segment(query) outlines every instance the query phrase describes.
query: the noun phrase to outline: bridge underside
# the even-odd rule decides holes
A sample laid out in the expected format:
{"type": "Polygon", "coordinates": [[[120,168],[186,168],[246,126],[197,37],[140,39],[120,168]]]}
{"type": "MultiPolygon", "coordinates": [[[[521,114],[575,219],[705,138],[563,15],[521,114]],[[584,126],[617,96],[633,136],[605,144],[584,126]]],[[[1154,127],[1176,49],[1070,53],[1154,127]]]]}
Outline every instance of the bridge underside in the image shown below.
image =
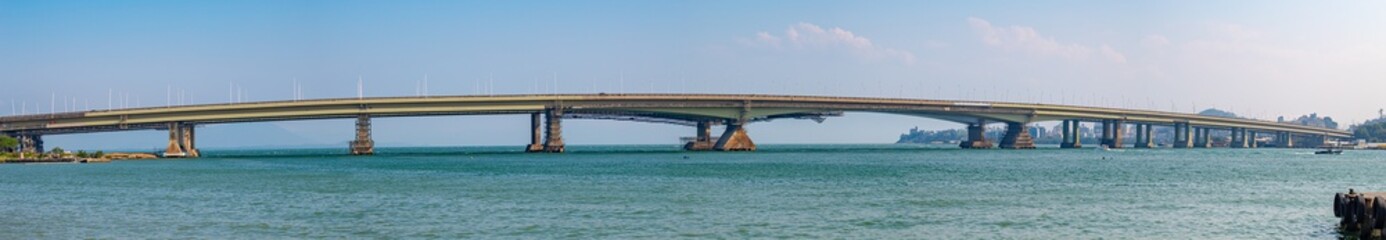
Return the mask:
{"type": "Polygon", "coordinates": [[[42,150],[42,135],[137,130],[166,130],[170,132],[170,143],[165,155],[197,157],[193,131],[199,125],[230,123],[344,118],[357,118],[357,136],[349,148],[353,154],[372,154],[373,148],[369,127],[371,118],[421,116],[531,114],[531,141],[526,150],[534,152],[563,152],[562,119],[614,120],[671,124],[694,127],[696,136],[684,145],[689,150],[750,151],[756,148],[747,131],[749,124],[782,119],[806,119],[820,122],[829,117],[842,116],[844,112],[875,112],[937,119],[966,125],[969,133],[959,146],[966,148],[991,148],[1026,149],[1035,147],[1028,129],[1035,122],[1063,121],[1063,148],[1081,148],[1081,122],[1102,123],[1101,144],[1110,147],[1128,146],[1123,140],[1129,129],[1134,129],[1134,148],[1154,147],[1151,134],[1154,127],[1174,127],[1176,131],[1174,147],[1208,147],[1213,145],[1209,131],[1231,131],[1233,147],[1257,147],[1258,132],[1275,139],[1270,145],[1287,147],[1312,145],[1325,139],[1349,136],[1344,131],[1241,119],[1229,119],[1186,114],[1055,105],[903,99],[749,95],[681,95],[593,94],[573,95],[456,96],[452,97],[333,99],[305,101],[206,105],[0,117],[0,133],[19,137],[25,141],[24,151],[42,150]],[[998,143],[986,138],[987,124],[1004,124],[1004,133],[998,143]],[[726,126],[720,136],[712,136],[713,126],[726,126]]]}

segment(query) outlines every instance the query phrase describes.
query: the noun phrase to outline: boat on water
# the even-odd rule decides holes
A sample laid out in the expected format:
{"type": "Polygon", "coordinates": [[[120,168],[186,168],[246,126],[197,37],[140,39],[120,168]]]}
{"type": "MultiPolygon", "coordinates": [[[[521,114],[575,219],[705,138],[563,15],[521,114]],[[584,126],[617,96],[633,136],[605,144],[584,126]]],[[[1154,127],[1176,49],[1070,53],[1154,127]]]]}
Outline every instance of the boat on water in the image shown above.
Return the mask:
{"type": "Polygon", "coordinates": [[[1325,147],[1322,149],[1315,152],[1314,153],[1314,154],[1319,155],[1337,155],[1342,154],[1343,150],[1340,148],[1333,147],[1329,146],[1331,147],[1325,147]]]}

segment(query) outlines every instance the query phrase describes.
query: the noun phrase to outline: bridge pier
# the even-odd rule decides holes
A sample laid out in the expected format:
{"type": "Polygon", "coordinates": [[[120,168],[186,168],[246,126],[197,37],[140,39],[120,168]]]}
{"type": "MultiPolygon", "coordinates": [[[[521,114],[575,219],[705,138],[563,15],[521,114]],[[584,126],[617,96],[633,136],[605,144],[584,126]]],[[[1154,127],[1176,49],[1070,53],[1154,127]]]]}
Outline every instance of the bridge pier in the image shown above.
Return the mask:
{"type": "Polygon", "coordinates": [[[1103,129],[1103,139],[1102,144],[1109,148],[1123,148],[1123,125],[1126,123],[1122,120],[1104,120],[1103,129]]]}
{"type": "Polygon", "coordinates": [[[1282,148],[1294,148],[1293,133],[1287,132],[1280,132],[1278,136],[1276,137],[1278,141],[1278,146],[1282,148]]]}
{"type": "Polygon", "coordinates": [[[1060,146],[1062,148],[1081,148],[1081,126],[1080,121],[1076,120],[1064,120],[1063,123],[1062,136],[1063,134],[1063,140],[1060,146]]]}
{"type": "Polygon", "coordinates": [[[1153,148],[1152,138],[1151,134],[1153,125],[1147,124],[1135,124],[1136,130],[1136,139],[1135,143],[1134,148],[1153,148]]]}
{"type": "Polygon", "coordinates": [[[1174,132],[1175,136],[1172,144],[1174,148],[1193,148],[1192,143],[1191,128],[1188,123],[1175,123],[1174,128],[1174,132]]]}
{"type": "Polygon", "coordinates": [[[716,146],[716,142],[713,142],[711,138],[711,128],[712,122],[706,121],[699,121],[696,126],[696,138],[692,141],[685,144],[684,149],[691,151],[703,151],[712,150],[716,146]]]}
{"type": "Polygon", "coordinates": [[[1257,148],[1259,147],[1259,143],[1257,140],[1257,132],[1254,130],[1247,130],[1246,135],[1247,135],[1248,143],[1248,148],[1257,148]]]}
{"type": "Polygon", "coordinates": [[[185,124],[180,124],[180,129],[182,132],[182,140],[183,151],[186,155],[185,157],[191,158],[195,158],[200,157],[200,151],[196,148],[195,133],[195,124],[185,124]]]}
{"type": "Polygon", "coordinates": [[[1035,147],[1033,140],[1028,130],[1028,126],[1026,123],[1014,122],[1008,122],[1007,125],[1006,131],[1000,144],[1000,148],[1011,149],[1034,149],[1035,147]]]}
{"type": "Polygon", "coordinates": [[[993,147],[992,143],[985,138],[985,127],[986,123],[985,120],[976,120],[978,121],[967,126],[968,138],[960,144],[960,147],[966,149],[985,149],[993,147]]]}
{"type": "Polygon", "coordinates": [[[535,152],[558,153],[566,152],[565,145],[563,141],[561,121],[563,112],[562,108],[558,107],[545,109],[543,121],[540,118],[540,113],[531,113],[531,141],[526,148],[526,152],[535,152]]]}
{"type": "Polygon", "coordinates": [[[194,125],[178,122],[167,122],[169,134],[169,143],[163,154],[164,158],[194,158],[200,156],[199,152],[195,147],[194,137],[194,125]]]}
{"type": "Polygon", "coordinates": [[[1113,133],[1112,126],[1113,121],[1109,120],[1102,120],[1101,125],[1102,125],[1100,139],[1100,145],[1106,147],[1110,146],[1113,133]]]}
{"type": "Polygon", "coordinates": [[[371,134],[371,117],[367,114],[361,114],[357,116],[355,140],[349,143],[350,155],[373,155],[374,151],[374,143],[371,134]]]}
{"type": "Polygon", "coordinates": [[[1249,147],[1246,140],[1246,130],[1242,128],[1231,128],[1231,138],[1229,144],[1229,148],[1245,148],[1249,147]]]}
{"type": "Polygon", "coordinates": [[[531,142],[527,146],[525,152],[541,152],[544,148],[542,142],[542,136],[543,132],[542,127],[541,112],[535,112],[531,114],[530,124],[531,136],[531,142]]]}
{"type": "Polygon", "coordinates": [[[545,129],[545,135],[542,152],[551,153],[560,153],[565,152],[565,145],[562,136],[562,130],[561,121],[563,113],[563,109],[560,107],[551,107],[546,110],[545,117],[546,124],[545,129]]]}
{"type": "Polygon", "coordinates": [[[1194,128],[1194,146],[1192,147],[1199,148],[1210,148],[1211,144],[1209,132],[1209,128],[1194,128]]]}
{"type": "Polygon", "coordinates": [[[24,153],[41,153],[45,152],[44,144],[41,135],[33,134],[21,134],[15,137],[18,140],[19,144],[17,151],[24,153]]]}
{"type": "Polygon", "coordinates": [[[727,124],[726,129],[714,146],[714,150],[721,151],[756,151],[756,146],[750,138],[744,127],[744,123],[737,121],[739,122],[727,124]]]}

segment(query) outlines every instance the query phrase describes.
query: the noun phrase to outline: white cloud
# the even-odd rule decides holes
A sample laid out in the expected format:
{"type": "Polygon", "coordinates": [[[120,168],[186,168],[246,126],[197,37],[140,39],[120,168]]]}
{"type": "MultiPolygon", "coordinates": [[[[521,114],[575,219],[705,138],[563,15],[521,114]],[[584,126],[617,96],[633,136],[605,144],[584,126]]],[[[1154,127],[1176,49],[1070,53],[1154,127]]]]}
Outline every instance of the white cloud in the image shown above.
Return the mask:
{"type": "Polygon", "coordinates": [[[915,63],[915,55],[908,51],[878,46],[869,39],[844,29],[835,27],[827,29],[810,23],[799,23],[788,27],[782,36],[777,36],[768,32],[758,32],[752,41],[745,41],[754,46],[760,46],[786,50],[838,51],[847,53],[862,59],[869,60],[884,59],[898,61],[907,65],[915,63]]]}
{"type": "Polygon", "coordinates": [[[1104,44],[1100,47],[1100,51],[1103,57],[1107,58],[1110,61],[1120,63],[1126,63],[1126,57],[1122,54],[1109,46],[1104,44]]]}
{"type": "Polygon", "coordinates": [[[1037,55],[1054,56],[1074,60],[1085,60],[1091,58],[1096,53],[1100,54],[1102,58],[1113,62],[1124,63],[1126,59],[1125,55],[1107,45],[1103,45],[1097,50],[1088,46],[1070,43],[1066,44],[1058,42],[1052,37],[1042,35],[1032,27],[1018,26],[1001,27],[992,25],[989,21],[969,16],[968,23],[984,44],[1009,50],[1022,51],[1037,55]]]}
{"type": "Polygon", "coordinates": [[[1170,40],[1164,36],[1160,35],[1147,35],[1141,42],[1141,44],[1150,47],[1160,47],[1167,46],[1171,44],[1170,40]]]}

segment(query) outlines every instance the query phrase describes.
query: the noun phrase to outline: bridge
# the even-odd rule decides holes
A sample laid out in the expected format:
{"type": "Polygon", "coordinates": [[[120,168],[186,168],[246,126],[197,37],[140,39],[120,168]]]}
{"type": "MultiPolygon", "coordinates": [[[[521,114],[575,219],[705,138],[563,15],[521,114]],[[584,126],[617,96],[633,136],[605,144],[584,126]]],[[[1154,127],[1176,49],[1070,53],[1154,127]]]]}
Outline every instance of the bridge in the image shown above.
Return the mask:
{"type": "Polygon", "coordinates": [[[590,94],[453,96],[349,98],[216,104],[102,110],[0,117],[0,133],[17,138],[21,143],[20,151],[43,152],[43,135],[139,130],[168,130],[169,140],[164,155],[168,157],[197,157],[195,130],[198,125],[230,123],[345,118],[356,118],[356,137],[348,146],[352,154],[365,155],[374,153],[374,143],[371,137],[371,119],[381,117],[522,114],[530,114],[530,141],[525,150],[532,152],[563,152],[562,119],[597,119],[652,122],[691,126],[697,137],[683,147],[692,151],[754,151],[756,147],[747,131],[748,124],[777,119],[808,119],[820,121],[828,117],[842,116],[844,112],[876,112],[938,119],[967,125],[968,137],[958,145],[963,148],[993,148],[1024,149],[1035,148],[1026,126],[1033,122],[1062,121],[1062,148],[1082,148],[1080,122],[1102,123],[1100,145],[1115,148],[1126,146],[1123,134],[1128,126],[1135,126],[1134,148],[1153,148],[1152,130],[1157,127],[1174,128],[1174,148],[1212,148],[1211,131],[1230,132],[1230,148],[1255,148],[1258,134],[1271,134],[1279,147],[1293,147],[1295,138],[1319,139],[1319,143],[1330,139],[1351,137],[1347,131],[1251,119],[1229,118],[1170,112],[1064,105],[1002,102],[818,96],[703,94],[590,94]],[[985,137],[986,126],[993,123],[1006,125],[999,144],[985,137]],[[713,139],[711,127],[726,126],[720,137],[713,139]]]}

